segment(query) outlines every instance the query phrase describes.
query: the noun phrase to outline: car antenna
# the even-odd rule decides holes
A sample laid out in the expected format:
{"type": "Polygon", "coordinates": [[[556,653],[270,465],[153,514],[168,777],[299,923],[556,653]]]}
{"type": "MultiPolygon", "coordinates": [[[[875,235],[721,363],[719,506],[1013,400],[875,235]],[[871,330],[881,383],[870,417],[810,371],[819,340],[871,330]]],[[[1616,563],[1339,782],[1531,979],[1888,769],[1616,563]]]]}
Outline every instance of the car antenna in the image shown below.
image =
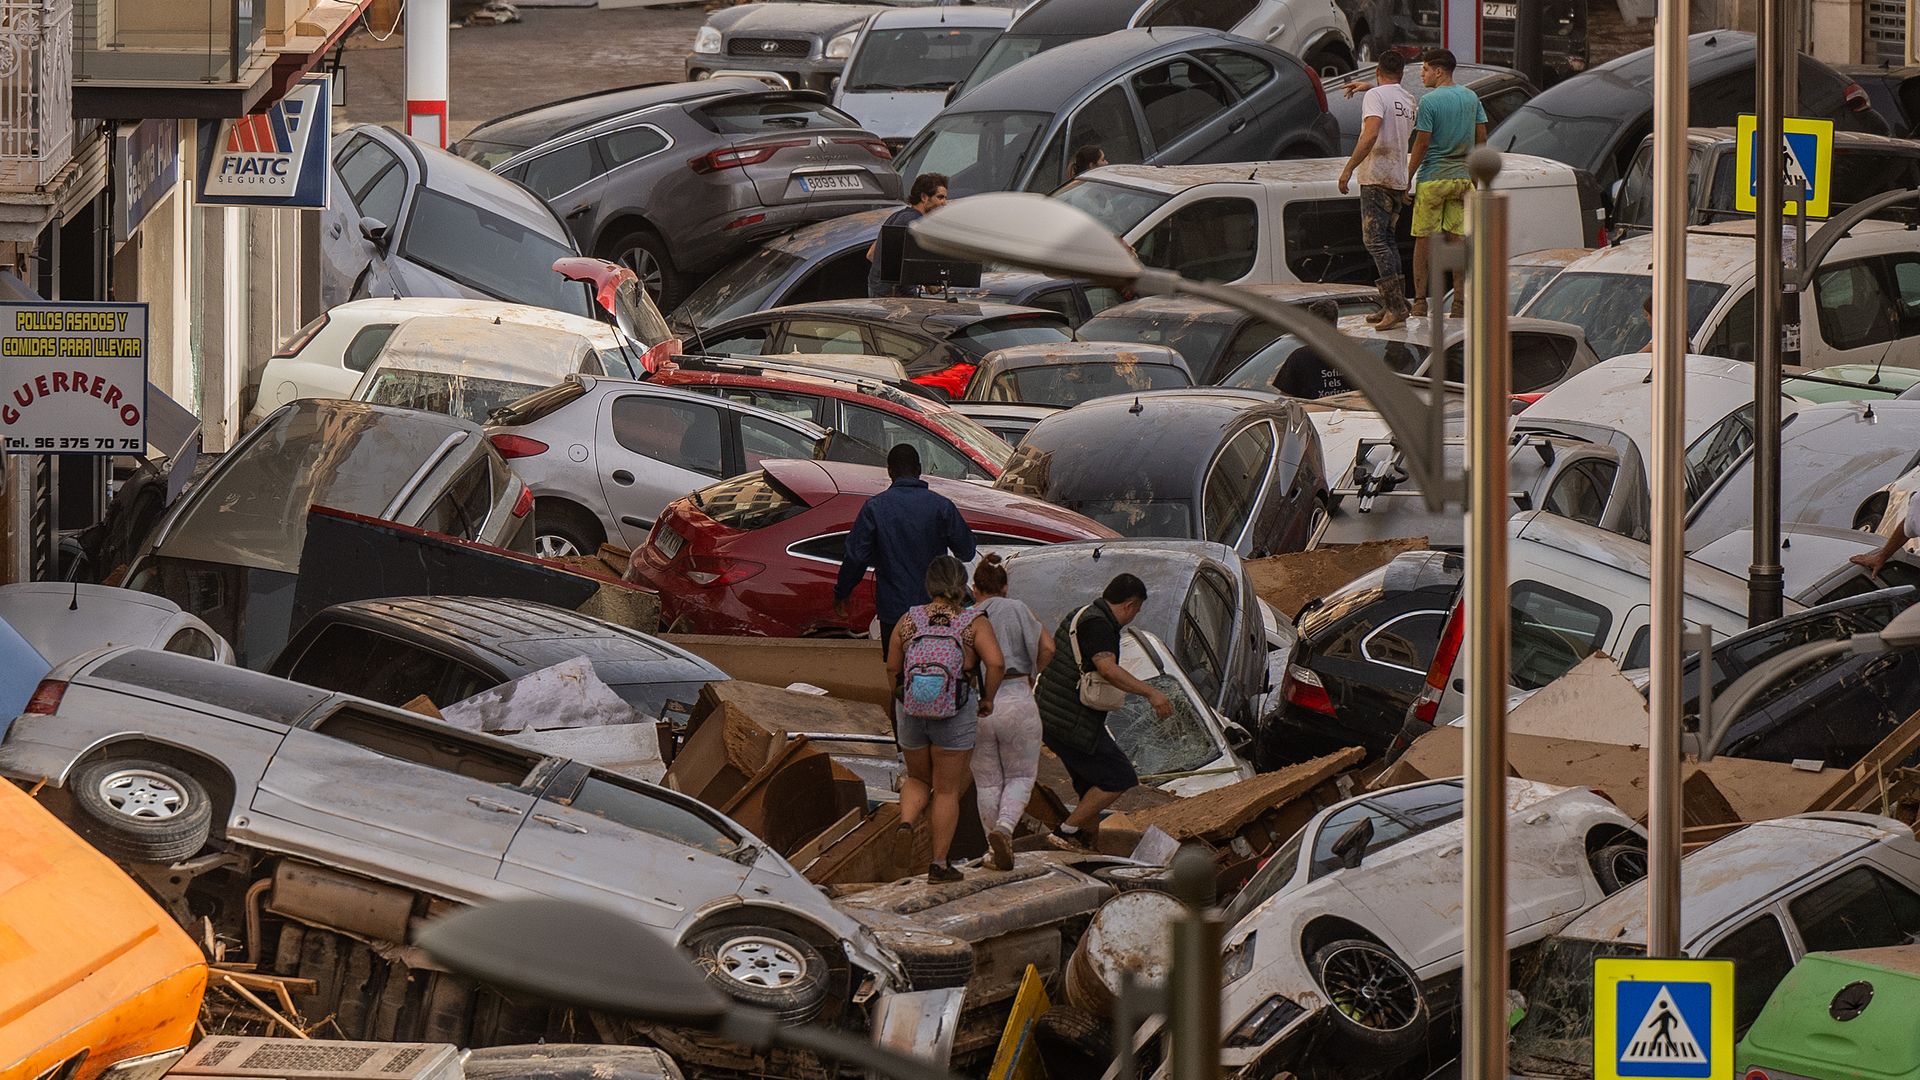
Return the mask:
{"type": "Polygon", "coordinates": [[[1128,411],[1130,414],[1137,415],[1143,413],[1144,408],[1140,398],[1137,395],[1135,401],[1128,411]]]}
{"type": "Polygon", "coordinates": [[[1093,550],[1092,555],[1092,559],[1096,561],[1102,557],[1103,547],[1097,545],[1093,550]]]}
{"type": "Polygon", "coordinates": [[[1872,375],[1867,382],[1868,385],[1876,385],[1880,382],[1882,367],[1884,363],[1885,353],[1883,352],[1880,358],[1876,363],[1875,369],[1872,375]]]}
{"type": "Polygon", "coordinates": [[[1872,421],[1876,419],[1874,409],[1870,401],[1866,405],[1866,409],[1862,417],[1863,421],[1872,421]]]}
{"type": "Polygon", "coordinates": [[[73,582],[73,592],[68,611],[77,611],[78,585],[78,580],[73,582]]]}

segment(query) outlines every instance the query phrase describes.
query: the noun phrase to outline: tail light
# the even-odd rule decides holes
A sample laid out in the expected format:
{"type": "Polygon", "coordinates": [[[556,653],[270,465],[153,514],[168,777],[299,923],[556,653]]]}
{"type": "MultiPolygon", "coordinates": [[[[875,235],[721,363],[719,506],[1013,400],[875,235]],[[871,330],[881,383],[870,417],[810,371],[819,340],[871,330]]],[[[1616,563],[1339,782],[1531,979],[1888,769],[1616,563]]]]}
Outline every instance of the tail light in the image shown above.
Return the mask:
{"type": "Polygon", "coordinates": [[[1544,396],[1544,392],[1528,392],[1511,395],[1511,412],[1515,414],[1522,412],[1529,406],[1535,403],[1544,396]]]}
{"type": "Polygon", "coordinates": [[[1307,70],[1320,111],[1324,113],[1330,111],[1328,100],[1320,74],[1309,64],[1307,70]]]}
{"type": "Polygon", "coordinates": [[[763,222],[766,218],[765,213],[755,213],[736,218],[723,226],[723,231],[746,227],[763,222]]]}
{"type": "Polygon", "coordinates": [[[1311,670],[1299,665],[1289,665],[1283,683],[1282,692],[1284,700],[1292,705],[1332,717],[1335,713],[1334,706],[1319,676],[1311,670]]]}
{"type": "Polygon", "coordinates": [[[915,377],[911,381],[917,384],[945,390],[951,397],[957,400],[961,397],[976,368],[975,364],[962,362],[955,364],[939,372],[915,377]]]}
{"type": "Polygon", "coordinates": [[[1411,717],[1430,726],[1436,719],[1439,704],[1444,695],[1446,685],[1454,667],[1463,641],[1464,629],[1464,603],[1456,603],[1443,627],[1440,640],[1426,678],[1426,682],[1411,709],[1411,717]]]}
{"type": "Polygon", "coordinates": [[[68,685],[66,681],[47,679],[39,683],[26,706],[24,713],[32,715],[51,715],[56,714],[68,685]]]}
{"type": "Polygon", "coordinates": [[[765,569],[763,564],[749,561],[715,556],[694,556],[688,560],[688,565],[679,572],[695,585],[706,587],[719,587],[728,586],[753,577],[765,569]]]}
{"type": "Polygon", "coordinates": [[[653,374],[672,366],[673,357],[681,355],[684,345],[680,338],[669,338],[645,350],[640,359],[640,368],[644,373],[653,374]]]}
{"type": "Polygon", "coordinates": [[[535,508],[535,498],[530,488],[523,484],[519,495],[516,499],[511,511],[512,516],[516,518],[523,518],[535,508]]]}
{"type": "Polygon", "coordinates": [[[1843,90],[1843,98],[1850,110],[1857,112],[1864,112],[1871,108],[1871,100],[1866,91],[1857,83],[1849,82],[1843,90]]]}
{"type": "Polygon", "coordinates": [[[1605,225],[1601,225],[1597,231],[1596,248],[1605,248],[1611,245],[1609,234],[1605,225]]]}
{"type": "Polygon", "coordinates": [[[528,437],[509,434],[495,434],[490,437],[490,441],[503,458],[512,459],[535,456],[545,453],[549,448],[547,444],[528,437]]]}
{"type": "Polygon", "coordinates": [[[779,150],[807,146],[810,140],[800,139],[761,144],[746,148],[717,150],[689,160],[688,165],[695,173],[704,175],[723,170],[761,164],[771,159],[779,150]]]}
{"type": "Polygon", "coordinates": [[[847,138],[836,138],[831,141],[837,144],[856,145],[865,149],[876,158],[883,161],[892,161],[893,153],[884,141],[877,139],[847,138]]]}

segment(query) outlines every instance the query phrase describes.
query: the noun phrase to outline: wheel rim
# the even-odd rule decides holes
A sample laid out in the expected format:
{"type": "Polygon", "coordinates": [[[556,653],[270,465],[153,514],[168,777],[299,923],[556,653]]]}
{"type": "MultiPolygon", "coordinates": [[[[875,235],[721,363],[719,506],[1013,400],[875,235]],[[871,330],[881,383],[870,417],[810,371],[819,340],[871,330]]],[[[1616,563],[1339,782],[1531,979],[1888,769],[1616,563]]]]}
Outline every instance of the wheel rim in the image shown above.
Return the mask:
{"type": "Polygon", "coordinates": [[[764,937],[747,937],[730,940],[717,954],[718,966],[728,977],[739,983],[770,989],[786,988],[805,976],[805,964],[802,958],[784,943],[764,937]]]}
{"type": "Polygon", "coordinates": [[[554,534],[543,534],[536,536],[535,543],[536,554],[542,558],[574,557],[582,553],[569,538],[554,534]]]}
{"type": "Polygon", "coordinates": [[[1322,984],[1334,1006],[1354,1022],[1370,1029],[1386,1032],[1402,1029],[1413,1023],[1419,1012],[1418,991],[1402,967],[1375,948],[1351,944],[1338,949],[1326,957],[1322,965],[1322,984]]]}
{"type": "Polygon", "coordinates": [[[164,775],[141,769],[125,769],[111,773],[99,782],[98,791],[101,798],[120,815],[141,820],[167,820],[179,816],[188,806],[188,795],[178,784],[164,775]]]}
{"type": "Polygon", "coordinates": [[[1609,866],[1617,882],[1624,886],[1645,877],[1648,869],[1647,855],[1643,850],[1631,849],[1614,853],[1609,859],[1609,866]]]}
{"type": "Polygon", "coordinates": [[[645,290],[657,301],[662,289],[664,273],[661,263],[651,251],[642,246],[635,246],[628,249],[621,254],[618,261],[634,272],[645,290]]]}

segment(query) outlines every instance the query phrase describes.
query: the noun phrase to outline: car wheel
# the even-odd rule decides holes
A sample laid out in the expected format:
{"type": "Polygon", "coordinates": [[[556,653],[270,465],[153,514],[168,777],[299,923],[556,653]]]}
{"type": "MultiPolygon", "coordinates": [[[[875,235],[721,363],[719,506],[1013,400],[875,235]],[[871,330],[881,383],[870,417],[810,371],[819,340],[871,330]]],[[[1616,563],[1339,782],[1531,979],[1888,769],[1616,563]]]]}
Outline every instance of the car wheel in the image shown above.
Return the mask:
{"type": "Polygon", "coordinates": [[[912,990],[921,991],[965,986],[974,972],[974,950],[968,942],[946,935],[920,930],[893,930],[877,932],[876,938],[899,959],[912,990]]]}
{"type": "Polygon", "coordinates": [[[1098,1076],[1106,1071],[1114,1056],[1110,1027],[1088,1012],[1070,1005],[1060,1004],[1048,1009],[1034,1025],[1034,1038],[1048,1077],[1077,1077],[1098,1076]]]}
{"type": "Polygon", "coordinates": [[[1589,855],[1589,863],[1604,894],[1610,895],[1645,877],[1648,871],[1648,857],[1644,846],[1638,843],[1622,842],[1603,847],[1589,855]]]}
{"type": "Polygon", "coordinates": [[[679,273],[674,267],[665,242],[652,230],[642,228],[622,235],[606,247],[603,257],[632,269],[661,311],[671,311],[682,298],[682,284],[679,273]]]}
{"type": "Polygon", "coordinates": [[[537,503],[535,510],[535,554],[543,559],[594,555],[603,541],[603,531],[590,513],[566,503],[537,503]]]}
{"type": "Polygon", "coordinates": [[[150,761],[120,758],[98,760],[79,769],[69,787],[84,833],[102,852],[131,861],[170,863],[195,855],[211,836],[213,806],[204,785],[180,769],[150,761]]]}
{"type": "Polygon", "coordinates": [[[1312,51],[1303,58],[1305,63],[1324,78],[1353,71],[1357,65],[1352,57],[1344,49],[1324,47],[1312,51]]]}
{"type": "Polygon", "coordinates": [[[818,1013],[825,1000],[829,974],[824,956],[812,945],[791,933],[767,927],[744,926],[723,928],[698,935],[687,945],[710,983],[737,1000],[775,1012],[783,1023],[796,1024],[808,1022],[818,1013]]]}
{"type": "Polygon", "coordinates": [[[1117,893],[1137,891],[1150,891],[1171,892],[1172,888],[1167,868],[1151,866],[1121,865],[1101,868],[1095,871],[1094,876],[1113,887],[1117,893]]]}
{"type": "Polygon", "coordinates": [[[1368,1055],[1368,1059],[1383,1066],[1396,1064],[1415,1053],[1424,1043],[1430,1013],[1425,994],[1415,974],[1389,950],[1374,941],[1343,938],[1316,949],[1310,961],[1311,972],[1332,1005],[1330,1037],[1368,1055]]]}

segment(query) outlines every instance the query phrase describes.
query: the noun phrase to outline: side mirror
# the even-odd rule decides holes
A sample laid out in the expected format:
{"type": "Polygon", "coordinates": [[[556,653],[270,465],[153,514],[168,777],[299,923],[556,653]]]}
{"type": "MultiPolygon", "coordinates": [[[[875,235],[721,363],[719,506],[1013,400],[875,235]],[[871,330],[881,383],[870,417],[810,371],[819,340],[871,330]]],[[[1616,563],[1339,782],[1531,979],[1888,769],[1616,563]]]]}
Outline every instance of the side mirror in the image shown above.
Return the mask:
{"type": "Polygon", "coordinates": [[[358,224],[360,233],[382,255],[387,254],[389,241],[389,225],[370,217],[361,217],[358,224]]]}
{"type": "Polygon", "coordinates": [[[1374,835],[1375,829],[1372,818],[1364,818],[1348,828],[1332,845],[1332,852],[1340,861],[1340,865],[1346,869],[1354,869],[1361,865],[1366,850],[1374,835]]]}
{"type": "Polygon", "coordinates": [[[1240,723],[1229,720],[1223,723],[1223,732],[1231,749],[1239,751],[1251,744],[1253,740],[1252,734],[1240,723]]]}

